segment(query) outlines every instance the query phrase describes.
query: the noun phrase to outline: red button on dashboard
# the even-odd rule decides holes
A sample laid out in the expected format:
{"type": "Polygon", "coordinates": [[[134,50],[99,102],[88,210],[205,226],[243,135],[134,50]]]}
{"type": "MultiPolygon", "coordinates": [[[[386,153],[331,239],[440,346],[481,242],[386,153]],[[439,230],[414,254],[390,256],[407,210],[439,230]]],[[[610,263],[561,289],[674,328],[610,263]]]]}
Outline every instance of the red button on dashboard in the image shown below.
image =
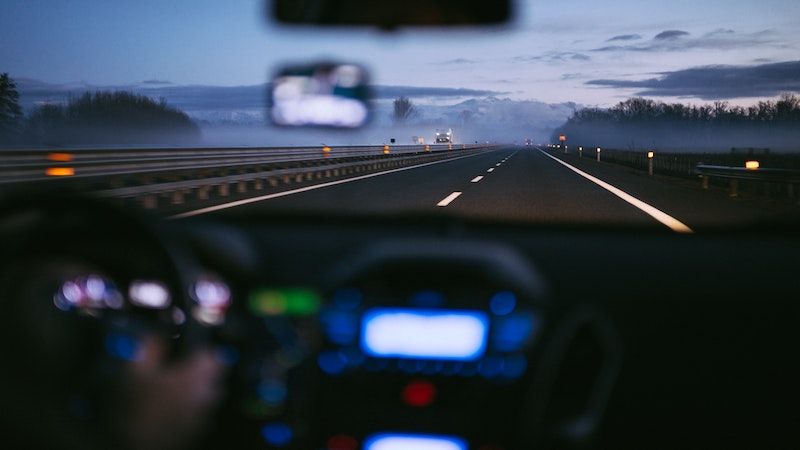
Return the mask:
{"type": "Polygon", "coordinates": [[[402,396],[403,402],[410,406],[421,407],[428,406],[433,403],[436,396],[436,388],[431,382],[423,380],[417,380],[411,382],[405,386],[402,392],[402,396]]]}
{"type": "Polygon", "coordinates": [[[356,450],[358,447],[358,441],[354,438],[350,436],[346,435],[336,435],[327,440],[327,450],[356,450]]]}

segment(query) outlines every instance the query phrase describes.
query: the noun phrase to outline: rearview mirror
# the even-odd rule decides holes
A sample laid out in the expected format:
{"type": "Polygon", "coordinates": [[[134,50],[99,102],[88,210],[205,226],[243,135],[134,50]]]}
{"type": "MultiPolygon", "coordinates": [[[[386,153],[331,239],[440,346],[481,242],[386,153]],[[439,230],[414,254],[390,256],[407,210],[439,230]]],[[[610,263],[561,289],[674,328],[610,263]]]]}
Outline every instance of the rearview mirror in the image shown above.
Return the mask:
{"type": "Polygon", "coordinates": [[[273,78],[269,91],[269,116],[274,124],[282,126],[308,126],[346,128],[358,128],[367,123],[370,115],[370,91],[367,71],[362,67],[350,64],[319,63],[314,65],[289,67],[282,70],[273,78]]]}
{"type": "Polygon", "coordinates": [[[394,28],[400,26],[453,26],[476,25],[498,25],[508,22],[512,14],[512,0],[272,0],[271,14],[275,20],[281,23],[332,26],[374,26],[386,28],[394,28]]]}

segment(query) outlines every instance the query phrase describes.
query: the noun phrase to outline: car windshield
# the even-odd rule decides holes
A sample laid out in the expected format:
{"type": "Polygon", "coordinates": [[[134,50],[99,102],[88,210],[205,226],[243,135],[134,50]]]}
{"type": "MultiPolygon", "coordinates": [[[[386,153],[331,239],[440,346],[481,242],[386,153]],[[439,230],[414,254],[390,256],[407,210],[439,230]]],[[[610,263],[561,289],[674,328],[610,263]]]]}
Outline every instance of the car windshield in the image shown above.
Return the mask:
{"type": "Polygon", "coordinates": [[[516,1],[508,24],[449,27],[335,27],[293,26],[277,23],[263,0],[98,2],[94,1],[4,0],[0,15],[0,189],[2,195],[43,189],[72,190],[117,201],[172,218],[288,212],[366,216],[425,215],[528,224],[638,227],[685,232],[769,223],[796,216],[800,178],[800,66],[800,3],[794,0],[622,1],[516,1]]]}

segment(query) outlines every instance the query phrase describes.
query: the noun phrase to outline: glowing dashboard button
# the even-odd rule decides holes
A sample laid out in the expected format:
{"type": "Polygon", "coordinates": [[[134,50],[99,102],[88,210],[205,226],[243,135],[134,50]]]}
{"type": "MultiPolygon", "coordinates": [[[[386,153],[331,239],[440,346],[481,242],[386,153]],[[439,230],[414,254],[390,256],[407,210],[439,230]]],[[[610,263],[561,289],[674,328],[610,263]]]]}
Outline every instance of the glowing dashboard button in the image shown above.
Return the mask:
{"type": "Polygon", "coordinates": [[[171,300],[169,291],[167,287],[164,283],[158,281],[136,280],[131,283],[129,287],[129,296],[131,303],[140,307],[156,309],[163,309],[170,306],[171,300]]]}
{"type": "Polygon", "coordinates": [[[206,277],[198,279],[193,286],[192,292],[192,296],[201,307],[215,309],[227,309],[231,303],[231,292],[229,287],[223,281],[209,277],[206,277]]]}
{"type": "Polygon", "coordinates": [[[336,435],[327,440],[327,450],[357,450],[358,446],[358,441],[354,438],[350,436],[346,435],[336,435]]]}
{"type": "Polygon", "coordinates": [[[264,425],[261,430],[262,437],[267,444],[278,447],[283,447],[287,445],[292,441],[294,434],[291,428],[287,425],[281,422],[275,422],[264,425]]]}
{"type": "Polygon", "coordinates": [[[467,442],[459,438],[448,436],[422,435],[404,434],[376,434],[367,439],[363,447],[364,450],[468,450],[467,442]]]}
{"type": "Polygon", "coordinates": [[[431,405],[435,399],[436,395],[436,388],[431,382],[424,380],[417,380],[411,382],[404,387],[402,394],[403,402],[410,406],[419,407],[423,407],[431,405]]]}
{"type": "Polygon", "coordinates": [[[500,316],[510,314],[515,309],[517,301],[515,296],[512,292],[504,291],[503,292],[499,292],[492,297],[490,301],[490,309],[493,314],[500,316]]]}

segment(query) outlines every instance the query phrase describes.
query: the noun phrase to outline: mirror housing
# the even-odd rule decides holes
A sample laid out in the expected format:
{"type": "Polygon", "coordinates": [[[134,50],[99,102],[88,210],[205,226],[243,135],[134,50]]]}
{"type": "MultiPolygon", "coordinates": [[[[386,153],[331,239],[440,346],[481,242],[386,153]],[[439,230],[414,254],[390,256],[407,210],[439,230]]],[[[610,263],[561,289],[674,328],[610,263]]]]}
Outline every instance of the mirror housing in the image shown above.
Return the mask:
{"type": "Polygon", "coordinates": [[[273,0],[268,10],[274,20],[280,23],[294,25],[337,26],[372,26],[390,29],[405,26],[474,26],[501,25],[509,22],[513,12],[513,0],[273,0]]]}

